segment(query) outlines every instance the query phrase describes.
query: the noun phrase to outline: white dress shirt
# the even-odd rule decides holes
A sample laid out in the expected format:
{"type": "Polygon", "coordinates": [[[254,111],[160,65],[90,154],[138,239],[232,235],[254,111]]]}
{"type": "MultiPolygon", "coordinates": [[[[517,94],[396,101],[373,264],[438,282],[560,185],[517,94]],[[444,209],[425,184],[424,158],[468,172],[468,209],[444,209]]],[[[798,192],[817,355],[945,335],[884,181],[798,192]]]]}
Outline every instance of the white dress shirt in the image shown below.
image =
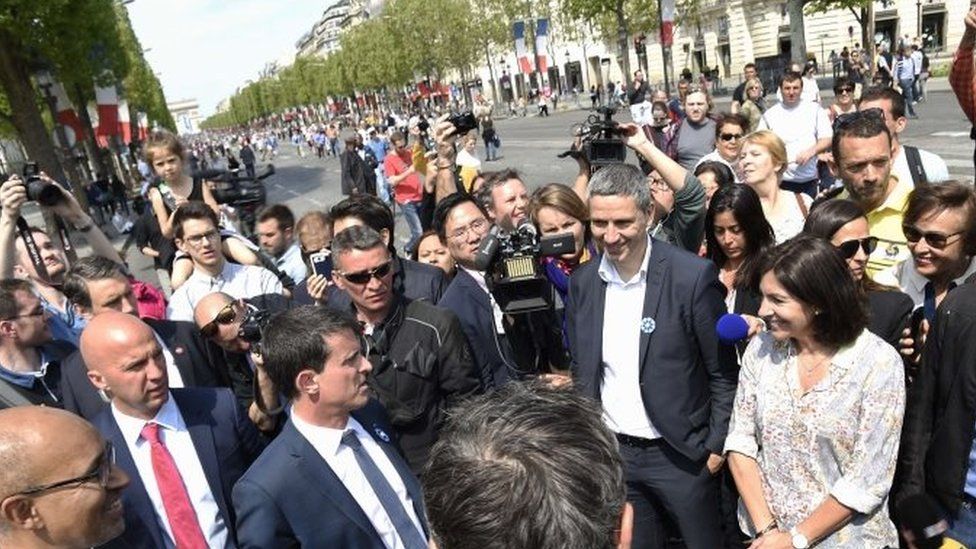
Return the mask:
{"type": "MultiPolygon", "coordinates": [[[[925,285],[930,281],[919,273],[916,268],[913,259],[909,258],[879,273],[873,278],[878,283],[898,288],[911,298],[916,308],[924,305],[924,297],[925,285]]],[[[976,258],[973,258],[964,273],[953,280],[956,286],[964,284],[967,278],[976,273],[976,258]]]]}
{"type": "Polygon", "coordinates": [[[600,278],[606,282],[602,343],[602,355],[604,370],[601,394],[604,421],[614,432],[646,439],[660,438],[660,433],[652,424],[646,412],[640,386],[640,342],[646,286],[647,268],[651,251],[652,239],[648,236],[646,250],[638,273],[628,281],[623,281],[612,262],[603,254],[598,271],[600,278]]]}
{"type": "Polygon", "coordinates": [[[313,425],[292,414],[290,418],[298,432],[308,441],[339,479],[363,511],[388,549],[401,549],[405,547],[384,508],[359,466],[352,449],[341,444],[342,435],[348,429],[353,429],[362,445],[395,492],[411,521],[425,540],[425,535],[419,519],[414,510],[413,502],[400,475],[383,450],[357,420],[350,417],[345,429],[336,429],[313,425]]]}
{"type": "Polygon", "coordinates": [[[459,267],[468,273],[475,280],[478,285],[487,295],[491,305],[492,309],[496,333],[502,335],[505,333],[503,319],[503,313],[494,298],[491,294],[487,286],[485,278],[485,272],[473,270],[459,265],[459,267]]]}
{"type": "MultiPolygon", "coordinates": [[[[216,548],[225,547],[228,535],[228,529],[222,518],[215,498],[211,491],[200,460],[182,416],[171,394],[150,423],[158,423],[160,439],[171,455],[182,478],[201,529],[209,547],[216,548]]],[[[154,507],[157,520],[164,534],[164,540],[167,548],[175,547],[173,536],[153,469],[150,443],[141,437],[141,432],[147,421],[125,415],[113,403],[111,409],[138,471],[139,476],[154,507]]]]}
{"type": "Polygon", "coordinates": [[[181,373],[175,363],[174,357],[161,337],[154,331],[152,332],[161,348],[166,366],[168,379],[168,384],[169,388],[181,388],[185,387],[181,373]]]}
{"type": "Polygon", "coordinates": [[[307,267],[302,257],[301,251],[298,244],[293,244],[286,249],[282,256],[275,259],[275,263],[279,270],[285,273],[294,281],[296,285],[302,282],[307,276],[307,267]]]}
{"type": "Polygon", "coordinates": [[[193,322],[194,306],[205,296],[214,292],[223,292],[236,299],[246,299],[266,294],[282,293],[282,284],[275,275],[262,267],[236,264],[225,260],[223,270],[216,276],[212,277],[195,269],[191,275],[172,296],[167,311],[167,319],[193,322]]]}

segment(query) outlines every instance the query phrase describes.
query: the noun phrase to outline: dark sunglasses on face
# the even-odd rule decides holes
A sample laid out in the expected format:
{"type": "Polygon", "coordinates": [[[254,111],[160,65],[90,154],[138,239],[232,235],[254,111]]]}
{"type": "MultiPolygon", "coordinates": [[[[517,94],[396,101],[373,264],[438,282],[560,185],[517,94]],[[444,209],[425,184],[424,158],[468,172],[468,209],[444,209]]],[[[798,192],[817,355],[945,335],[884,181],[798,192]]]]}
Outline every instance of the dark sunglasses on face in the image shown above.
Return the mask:
{"type": "Polygon", "coordinates": [[[368,283],[371,278],[381,279],[386,276],[390,272],[392,265],[392,261],[389,261],[370,270],[353,273],[345,273],[334,270],[334,274],[337,274],[349,282],[355,284],[360,285],[368,283]]]}
{"type": "Polygon", "coordinates": [[[913,226],[903,225],[903,232],[907,241],[912,244],[917,244],[923,237],[929,246],[935,249],[943,249],[950,244],[950,238],[963,234],[963,231],[949,234],[945,234],[936,232],[924,232],[913,226]]]}
{"type": "Polygon", "coordinates": [[[858,248],[862,248],[866,255],[870,255],[877,247],[879,239],[872,236],[867,238],[846,241],[837,246],[837,247],[844,259],[851,259],[856,255],[858,248]]]}
{"type": "Polygon", "coordinates": [[[843,129],[864,118],[880,120],[883,124],[885,120],[884,110],[875,107],[854,112],[838,115],[834,121],[833,126],[833,130],[843,129]]]}
{"type": "Polygon", "coordinates": [[[727,142],[735,140],[739,140],[743,138],[743,134],[725,133],[720,133],[720,139],[727,142]]]}
{"type": "Polygon", "coordinates": [[[235,302],[230,302],[218,312],[214,319],[200,328],[201,335],[205,338],[210,338],[216,335],[219,325],[230,325],[237,317],[237,312],[235,308],[235,302]]]}
{"type": "Polygon", "coordinates": [[[847,94],[853,93],[854,89],[853,87],[841,87],[834,90],[836,94],[849,93],[847,94]]]}

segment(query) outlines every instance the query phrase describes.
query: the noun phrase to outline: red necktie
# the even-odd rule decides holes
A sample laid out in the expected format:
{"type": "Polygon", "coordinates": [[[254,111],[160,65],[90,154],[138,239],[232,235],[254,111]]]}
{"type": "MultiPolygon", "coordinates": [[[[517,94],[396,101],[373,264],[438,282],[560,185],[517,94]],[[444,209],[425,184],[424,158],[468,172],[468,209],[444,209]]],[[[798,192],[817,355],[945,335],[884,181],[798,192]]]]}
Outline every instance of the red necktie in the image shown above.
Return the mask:
{"type": "Polygon", "coordinates": [[[141,436],[151,445],[151,458],[153,470],[177,549],[207,549],[207,543],[196,516],[182,478],[170,453],[159,437],[159,424],[147,423],[141,431],[141,436]]]}

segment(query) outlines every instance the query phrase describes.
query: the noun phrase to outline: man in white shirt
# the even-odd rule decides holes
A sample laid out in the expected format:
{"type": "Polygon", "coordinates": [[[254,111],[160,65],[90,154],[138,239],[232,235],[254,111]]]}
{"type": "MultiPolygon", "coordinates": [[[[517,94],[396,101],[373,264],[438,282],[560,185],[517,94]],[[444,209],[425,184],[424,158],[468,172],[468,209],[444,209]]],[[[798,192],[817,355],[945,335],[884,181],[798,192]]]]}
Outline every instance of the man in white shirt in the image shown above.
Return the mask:
{"type": "Polygon", "coordinates": [[[111,407],[93,419],[93,424],[105,438],[113,443],[120,465],[133,480],[123,492],[126,532],[106,548],[135,546],[205,548],[237,547],[233,509],[230,504],[230,493],[233,485],[264,447],[255,428],[238,407],[232,393],[226,389],[169,389],[167,372],[160,347],[151,329],[133,315],[110,311],[93,317],[82,334],[81,349],[85,361],[89,366],[89,379],[100,390],[112,396],[111,407]]]}
{"type": "Polygon", "coordinates": [[[172,296],[167,311],[167,317],[172,320],[193,321],[194,307],[202,297],[216,291],[224,292],[235,298],[251,299],[272,294],[283,294],[281,282],[273,273],[261,267],[235,264],[227,261],[221,252],[220,237],[217,218],[214,211],[201,202],[188,202],[178,208],[173,217],[174,234],[177,247],[192,258],[194,268],[193,273],[172,296]]]}
{"type": "Polygon", "coordinates": [[[816,196],[819,179],[817,165],[818,155],[830,148],[833,133],[827,113],[818,103],[802,101],[803,80],[800,74],[789,71],[783,78],[780,87],[783,100],[767,110],[761,118],[757,130],[769,129],[776,134],[785,142],[789,163],[782,177],[781,186],[784,190],[806,193],[812,197],[816,196]]]}
{"type": "Polygon", "coordinates": [[[901,143],[900,136],[907,128],[906,105],[904,97],[890,87],[872,87],[864,90],[858,104],[858,110],[863,111],[875,108],[884,112],[885,121],[892,138],[894,155],[891,173],[900,181],[916,185],[920,183],[939,183],[949,180],[948,168],[944,160],[934,153],[918,148],[914,148],[919,158],[915,161],[908,157],[915,155],[909,148],[901,143]]]}
{"type": "Polygon", "coordinates": [[[302,257],[301,251],[294,237],[295,218],[291,210],[283,204],[274,204],[265,208],[258,216],[256,230],[261,248],[273,258],[278,269],[289,276],[296,285],[302,282],[307,275],[307,267],[302,257]]]}
{"type": "Polygon", "coordinates": [[[419,484],[393,445],[382,407],[369,398],[368,376],[372,370],[360,327],[352,317],[321,306],[304,306],[286,311],[274,318],[265,331],[262,341],[268,374],[292,405],[289,420],[279,435],[236,485],[233,492],[241,548],[302,547],[306,549],[353,547],[364,549],[426,549],[428,537],[419,484]]]}

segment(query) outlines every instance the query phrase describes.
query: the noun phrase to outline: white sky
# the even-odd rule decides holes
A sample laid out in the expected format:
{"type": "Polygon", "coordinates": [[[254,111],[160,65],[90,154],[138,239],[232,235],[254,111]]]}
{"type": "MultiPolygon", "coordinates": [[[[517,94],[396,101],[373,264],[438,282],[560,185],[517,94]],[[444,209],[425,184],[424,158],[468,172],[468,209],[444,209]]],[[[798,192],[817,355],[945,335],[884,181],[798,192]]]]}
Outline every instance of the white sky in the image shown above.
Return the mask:
{"type": "Polygon", "coordinates": [[[158,73],[168,101],[196,98],[202,115],[207,116],[213,113],[218,102],[229,96],[248,79],[257,80],[258,74],[267,62],[275,61],[295,52],[294,45],[303,34],[311,29],[322,13],[335,0],[136,0],[126,6],[134,29],[144,49],[152,49],[144,54],[152,69],[158,73]]]}

